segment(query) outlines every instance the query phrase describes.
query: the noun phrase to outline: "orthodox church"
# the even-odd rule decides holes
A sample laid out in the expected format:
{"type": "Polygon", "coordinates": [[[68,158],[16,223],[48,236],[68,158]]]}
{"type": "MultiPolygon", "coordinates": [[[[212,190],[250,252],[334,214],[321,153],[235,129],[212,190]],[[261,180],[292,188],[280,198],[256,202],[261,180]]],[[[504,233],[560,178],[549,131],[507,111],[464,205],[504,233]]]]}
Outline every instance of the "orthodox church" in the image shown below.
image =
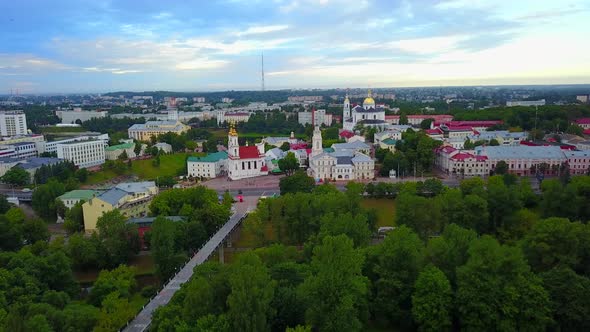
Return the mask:
{"type": "Polygon", "coordinates": [[[362,105],[356,105],[352,108],[347,94],[344,102],[343,111],[343,126],[344,130],[353,131],[355,127],[359,124],[366,126],[383,128],[386,126],[385,117],[385,110],[381,107],[377,107],[372,95],[371,90],[369,89],[367,98],[365,98],[362,105]]]}
{"type": "Polygon", "coordinates": [[[268,175],[268,168],[265,162],[265,158],[264,143],[259,143],[252,146],[239,146],[238,139],[238,134],[232,123],[228,135],[228,177],[232,180],[236,180],[264,175],[268,175]]]}
{"type": "Polygon", "coordinates": [[[317,181],[329,179],[333,181],[346,180],[346,181],[364,179],[374,179],[374,160],[364,153],[371,148],[367,144],[357,141],[353,143],[344,143],[331,145],[333,152],[326,152],[322,147],[322,137],[320,129],[316,125],[312,139],[312,149],[309,161],[310,169],[309,167],[310,176],[314,177],[317,181]]]}

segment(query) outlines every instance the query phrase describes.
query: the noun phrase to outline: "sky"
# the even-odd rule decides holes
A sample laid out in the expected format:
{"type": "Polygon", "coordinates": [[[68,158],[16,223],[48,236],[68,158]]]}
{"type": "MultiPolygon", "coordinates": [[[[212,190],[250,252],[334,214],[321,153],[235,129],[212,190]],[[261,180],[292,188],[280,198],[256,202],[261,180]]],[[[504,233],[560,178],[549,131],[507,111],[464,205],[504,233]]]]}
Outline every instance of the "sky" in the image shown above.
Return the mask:
{"type": "Polygon", "coordinates": [[[22,93],[80,93],[163,90],[182,91],[261,90],[261,55],[263,53],[266,89],[385,87],[474,85],[590,83],[590,1],[585,0],[310,0],[47,0],[0,1],[0,95],[18,90],[22,93]]]}

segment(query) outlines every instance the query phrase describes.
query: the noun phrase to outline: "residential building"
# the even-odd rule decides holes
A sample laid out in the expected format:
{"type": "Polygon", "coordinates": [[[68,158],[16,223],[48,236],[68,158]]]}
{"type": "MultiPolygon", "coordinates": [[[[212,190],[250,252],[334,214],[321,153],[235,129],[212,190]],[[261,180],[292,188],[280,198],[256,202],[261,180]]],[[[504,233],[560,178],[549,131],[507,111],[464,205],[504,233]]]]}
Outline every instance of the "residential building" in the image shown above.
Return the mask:
{"type": "Polygon", "coordinates": [[[264,143],[259,143],[253,146],[239,146],[238,139],[238,134],[233,125],[230,128],[228,136],[228,177],[232,180],[236,180],[264,175],[267,175],[269,170],[265,160],[265,152],[264,143]]]}
{"type": "Polygon", "coordinates": [[[497,140],[500,145],[507,146],[518,146],[524,141],[528,139],[528,133],[524,132],[510,132],[506,130],[501,130],[499,131],[475,131],[473,135],[468,136],[468,139],[473,142],[482,141],[489,142],[494,139],[497,140]]]}
{"type": "Polygon", "coordinates": [[[135,144],[131,142],[132,143],[125,143],[111,146],[107,146],[105,149],[105,155],[107,160],[117,160],[121,154],[122,155],[124,151],[125,152],[128,158],[133,158],[137,157],[136,153],[135,152],[135,144]]]}
{"type": "Polygon", "coordinates": [[[214,178],[226,173],[228,166],[228,153],[224,151],[209,154],[204,157],[188,157],[187,164],[188,176],[192,177],[205,178],[214,178]]]}
{"type": "Polygon", "coordinates": [[[387,130],[379,132],[378,132],[374,134],[374,143],[376,144],[380,144],[381,142],[382,141],[387,139],[400,140],[402,139],[402,132],[401,132],[397,130],[387,130]]]}
{"type": "Polygon", "coordinates": [[[106,142],[103,140],[88,140],[84,141],[80,141],[57,144],[57,154],[58,158],[70,161],[80,168],[85,168],[97,166],[104,164],[105,160],[105,152],[106,142]]]}
{"type": "Polygon", "coordinates": [[[107,117],[108,113],[109,112],[101,110],[87,111],[83,111],[79,108],[74,110],[57,110],[55,113],[57,117],[61,119],[61,124],[68,124],[81,123],[96,118],[103,118],[107,117]]]}
{"type": "Polygon", "coordinates": [[[391,138],[387,138],[387,139],[382,140],[378,143],[380,148],[390,150],[391,152],[395,152],[395,148],[397,143],[397,140],[391,138]]]}
{"type": "Polygon", "coordinates": [[[590,150],[579,151],[567,150],[563,151],[566,156],[570,174],[575,175],[590,175],[590,150]]]}
{"type": "Polygon", "coordinates": [[[325,109],[321,109],[317,110],[314,108],[310,111],[306,111],[298,112],[298,123],[304,126],[308,124],[321,126],[321,125],[330,126],[333,121],[333,115],[328,113],[327,114],[325,109]]]}
{"type": "Polygon", "coordinates": [[[374,179],[374,160],[367,155],[361,152],[369,148],[365,143],[358,141],[351,143],[334,144],[332,147],[334,152],[326,152],[322,147],[322,141],[321,132],[316,125],[312,139],[312,150],[309,159],[309,174],[318,181],[331,180],[335,181],[344,180],[353,180],[374,179]]]}
{"type": "Polygon", "coordinates": [[[163,134],[171,132],[179,135],[189,130],[191,126],[188,126],[177,121],[148,121],[144,124],[135,124],[131,126],[128,130],[128,137],[140,141],[149,141],[152,137],[156,137],[163,134]]]}
{"type": "Polygon", "coordinates": [[[581,127],[585,130],[590,129],[590,118],[581,118],[574,121],[575,124],[581,127]]]}
{"type": "Polygon", "coordinates": [[[319,102],[323,100],[323,96],[289,96],[288,99],[289,102],[302,102],[300,103],[306,102],[310,103],[311,102],[319,102]]]}
{"type": "Polygon", "coordinates": [[[126,217],[132,218],[145,217],[149,211],[149,205],[154,197],[158,194],[158,188],[153,180],[146,182],[138,182],[122,183],[94,197],[83,204],[84,226],[87,233],[95,232],[97,220],[105,213],[117,209],[126,217]]]}
{"type": "Polygon", "coordinates": [[[14,110],[12,111],[4,111],[0,112],[0,136],[18,136],[27,135],[28,133],[26,120],[26,116],[24,112],[20,110],[14,110]]]}
{"type": "Polygon", "coordinates": [[[546,103],[545,99],[540,99],[542,100],[526,101],[507,101],[506,104],[507,107],[522,106],[528,107],[533,106],[542,106],[546,105],[546,103]]]}
{"type": "Polygon", "coordinates": [[[576,100],[582,103],[588,103],[590,100],[590,95],[586,94],[582,95],[578,95],[576,96],[576,100]]]}
{"type": "Polygon", "coordinates": [[[557,170],[567,159],[562,149],[558,146],[531,146],[522,145],[518,146],[480,146],[475,148],[475,155],[487,156],[489,164],[489,170],[493,171],[499,161],[503,161],[507,163],[509,173],[515,174],[519,176],[527,176],[536,174],[537,167],[542,164],[548,165],[545,173],[548,175],[557,175],[557,170]]]}
{"type": "Polygon", "coordinates": [[[205,97],[193,97],[193,102],[198,103],[205,103],[205,99],[206,101],[205,97]]]}
{"type": "Polygon", "coordinates": [[[82,201],[86,202],[91,200],[93,198],[100,195],[103,191],[91,190],[72,190],[56,198],[59,200],[61,200],[66,208],[70,209],[78,203],[82,201]]]}

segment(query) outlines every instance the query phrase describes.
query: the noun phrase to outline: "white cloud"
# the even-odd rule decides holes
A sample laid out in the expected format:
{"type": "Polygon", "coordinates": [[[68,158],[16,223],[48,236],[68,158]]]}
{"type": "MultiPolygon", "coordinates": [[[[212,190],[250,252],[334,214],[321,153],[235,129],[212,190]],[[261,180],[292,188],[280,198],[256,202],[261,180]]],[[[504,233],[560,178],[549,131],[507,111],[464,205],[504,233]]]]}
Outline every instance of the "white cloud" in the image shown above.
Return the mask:
{"type": "Polygon", "coordinates": [[[222,60],[210,60],[206,58],[192,60],[179,63],[175,66],[175,69],[180,70],[191,70],[210,69],[219,68],[227,65],[230,61],[222,60]]]}
{"type": "Polygon", "coordinates": [[[237,32],[236,35],[238,36],[242,36],[259,34],[263,34],[273,32],[282,31],[287,29],[290,27],[287,25],[269,25],[265,26],[256,26],[250,27],[244,31],[242,32],[237,32]]]}
{"type": "Polygon", "coordinates": [[[467,39],[467,36],[443,36],[439,37],[435,37],[412,39],[401,40],[388,43],[385,46],[389,48],[398,49],[408,53],[423,54],[434,54],[449,51],[457,47],[458,43],[467,39]]]}

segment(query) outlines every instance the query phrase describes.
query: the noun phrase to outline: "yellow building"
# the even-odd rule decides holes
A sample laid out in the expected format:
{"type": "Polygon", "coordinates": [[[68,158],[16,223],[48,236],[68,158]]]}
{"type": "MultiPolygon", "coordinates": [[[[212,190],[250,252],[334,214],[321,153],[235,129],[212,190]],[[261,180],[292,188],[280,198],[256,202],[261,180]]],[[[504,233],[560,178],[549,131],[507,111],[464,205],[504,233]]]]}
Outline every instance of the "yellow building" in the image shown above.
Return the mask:
{"type": "Polygon", "coordinates": [[[128,137],[140,141],[149,141],[153,136],[156,137],[163,134],[170,132],[177,134],[181,134],[189,130],[190,126],[183,124],[178,121],[148,121],[144,124],[135,124],[131,126],[128,130],[128,137]]]}
{"type": "Polygon", "coordinates": [[[83,211],[85,231],[91,233],[96,230],[96,224],[98,219],[105,213],[117,209],[125,216],[131,218],[144,217],[148,215],[150,202],[158,193],[158,189],[154,181],[147,182],[142,182],[122,183],[99,195],[94,197],[82,205],[83,211]]]}

